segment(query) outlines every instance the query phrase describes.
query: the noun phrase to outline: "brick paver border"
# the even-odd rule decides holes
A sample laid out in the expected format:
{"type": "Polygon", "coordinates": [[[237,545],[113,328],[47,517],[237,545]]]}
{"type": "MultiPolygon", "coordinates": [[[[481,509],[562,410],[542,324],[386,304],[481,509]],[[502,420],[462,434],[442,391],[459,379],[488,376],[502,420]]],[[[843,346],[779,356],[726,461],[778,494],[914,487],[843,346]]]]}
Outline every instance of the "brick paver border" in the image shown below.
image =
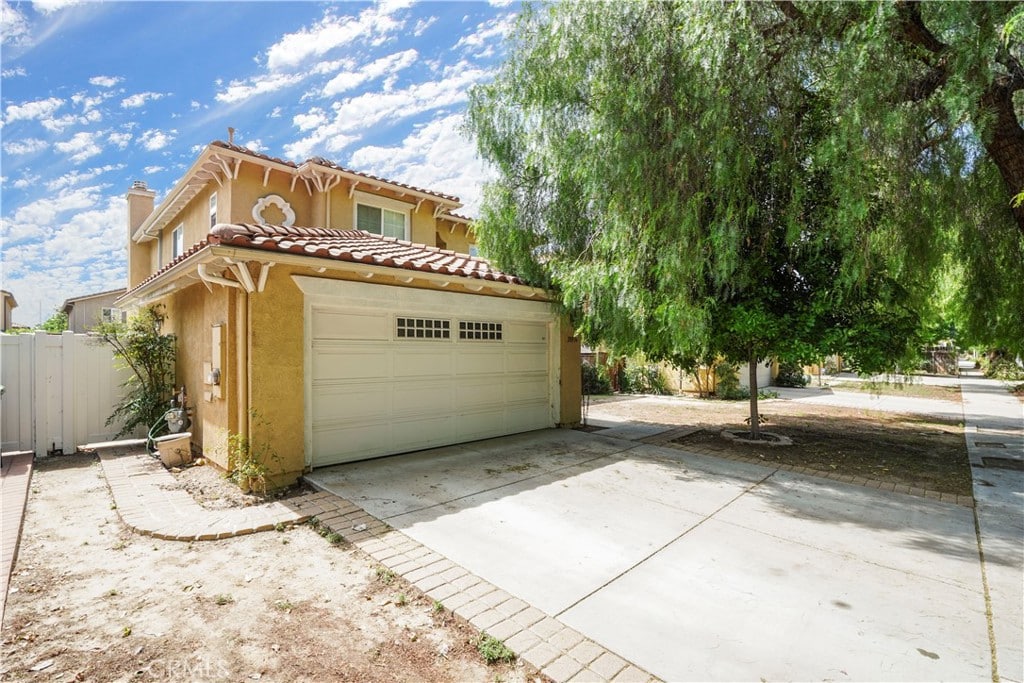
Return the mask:
{"type": "Polygon", "coordinates": [[[300,498],[300,510],[405,580],[415,588],[479,630],[501,641],[526,662],[554,680],[580,682],[648,683],[659,679],[627,661],[553,617],[486,581],[366,512],[357,505],[325,490],[300,498]]]}
{"type": "Polygon", "coordinates": [[[212,540],[274,529],[278,525],[298,524],[309,518],[294,501],[279,501],[251,507],[214,510],[202,508],[187,491],[174,488],[174,478],[158,461],[136,447],[117,446],[97,451],[117,512],[124,524],[137,533],[167,540],[194,541],[212,540]]]}
{"type": "Polygon", "coordinates": [[[30,451],[14,454],[7,454],[0,457],[0,468],[2,472],[0,479],[0,511],[2,517],[0,524],[0,539],[2,546],[0,553],[0,624],[2,622],[11,575],[17,554],[32,474],[34,456],[30,451]]]}

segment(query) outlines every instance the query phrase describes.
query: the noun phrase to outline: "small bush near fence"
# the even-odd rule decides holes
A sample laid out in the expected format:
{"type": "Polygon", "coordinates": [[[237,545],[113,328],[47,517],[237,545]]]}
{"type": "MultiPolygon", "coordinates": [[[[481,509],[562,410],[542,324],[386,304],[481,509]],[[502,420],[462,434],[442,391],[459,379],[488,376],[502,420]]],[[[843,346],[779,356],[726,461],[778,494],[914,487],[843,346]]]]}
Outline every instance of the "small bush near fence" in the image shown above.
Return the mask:
{"type": "Polygon", "coordinates": [[[807,378],[804,374],[802,366],[796,363],[784,362],[779,365],[778,373],[774,381],[774,385],[782,387],[794,387],[798,388],[806,386],[808,382],[807,378]]]}
{"type": "Polygon", "coordinates": [[[596,367],[588,363],[583,363],[581,368],[582,372],[582,393],[585,395],[591,395],[608,394],[612,393],[612,386],[606,369],[596,367]]]}
{"type": "Polygon", "coordinates": [[[647,364],[630,360],[619,374],[619,388],[621,393],[650,394],[667,395],[671,393],[667,381],[663,375],[659,366],[655,364],[647,364]]]}
{"type": "Polygon", "coordinates": [[[740,385],[739,372],[738,364],[724,362],[719,362],[715,367],[715,371],[717,379],[715,394],[718,398],[725,400],[740,400],[750,398],[750,390],[740,385]]]}

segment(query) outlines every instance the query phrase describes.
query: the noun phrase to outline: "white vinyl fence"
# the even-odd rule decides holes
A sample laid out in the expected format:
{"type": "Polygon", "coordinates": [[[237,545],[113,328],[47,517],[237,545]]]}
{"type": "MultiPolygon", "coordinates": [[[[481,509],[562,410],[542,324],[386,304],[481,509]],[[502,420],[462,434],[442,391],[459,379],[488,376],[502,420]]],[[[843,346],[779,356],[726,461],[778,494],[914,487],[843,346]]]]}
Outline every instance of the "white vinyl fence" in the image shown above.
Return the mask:
{"type": "Polygon", "coordinates": [[[83,334],[68,332],[58,335],[37,332],[33,334],[0,335],[0,383],[5,388],[0,403],[0,440],[3,452],[31,450],[39,457],[55,452],[73,453],[80,445],[111,440],[122,425],[105,426],[105,422],[124,392],[121,387],[131,370],[118,369],[111,347],[83,334]]]}

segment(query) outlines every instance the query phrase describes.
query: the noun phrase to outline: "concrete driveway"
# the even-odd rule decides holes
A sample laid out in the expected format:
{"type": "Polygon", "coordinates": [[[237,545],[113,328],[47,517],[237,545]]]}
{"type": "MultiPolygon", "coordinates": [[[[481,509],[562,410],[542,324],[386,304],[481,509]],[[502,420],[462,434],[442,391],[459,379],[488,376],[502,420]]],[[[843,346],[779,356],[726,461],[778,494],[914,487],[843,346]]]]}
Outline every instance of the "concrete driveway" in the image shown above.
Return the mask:
{"type": "Polygon", "coordinates": [[[991,660],[977,538],[972,511],[966,507],[872,489],[578,431],[550,430],[317,470],[310,478],[484,579],[535,606],[630,661],[666,680],[991,680],[991,660]]]}

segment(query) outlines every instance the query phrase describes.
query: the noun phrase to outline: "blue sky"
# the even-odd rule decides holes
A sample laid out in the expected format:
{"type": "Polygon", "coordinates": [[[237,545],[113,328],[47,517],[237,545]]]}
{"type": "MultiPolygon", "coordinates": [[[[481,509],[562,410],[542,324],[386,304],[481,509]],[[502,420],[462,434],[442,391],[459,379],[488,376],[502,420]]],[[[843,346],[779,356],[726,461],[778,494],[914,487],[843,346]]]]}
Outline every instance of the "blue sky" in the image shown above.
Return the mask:
{"type": "Polygon", "coordinates": [[[2,242],[2,288],[13,293],[19,304],[13,315],[15,323],[33,325],[46,318],[67,298],[125,286],[125,195],[133,180],[145,180],[161,199],[209,141],[227,138],[229,126],[236,128],[235,142],[266,154],[298,161],[318,155],[355,169],[459,196],[466,205],[460,212],[475,216],[486,171],[460,129],[469,88],[490,78],[504,54],[504,42],[519,6],[503,2],[361,3],[270,2],[89,2],[0,0],[3,14],[0,93],[0,238],[2,242]]]}

